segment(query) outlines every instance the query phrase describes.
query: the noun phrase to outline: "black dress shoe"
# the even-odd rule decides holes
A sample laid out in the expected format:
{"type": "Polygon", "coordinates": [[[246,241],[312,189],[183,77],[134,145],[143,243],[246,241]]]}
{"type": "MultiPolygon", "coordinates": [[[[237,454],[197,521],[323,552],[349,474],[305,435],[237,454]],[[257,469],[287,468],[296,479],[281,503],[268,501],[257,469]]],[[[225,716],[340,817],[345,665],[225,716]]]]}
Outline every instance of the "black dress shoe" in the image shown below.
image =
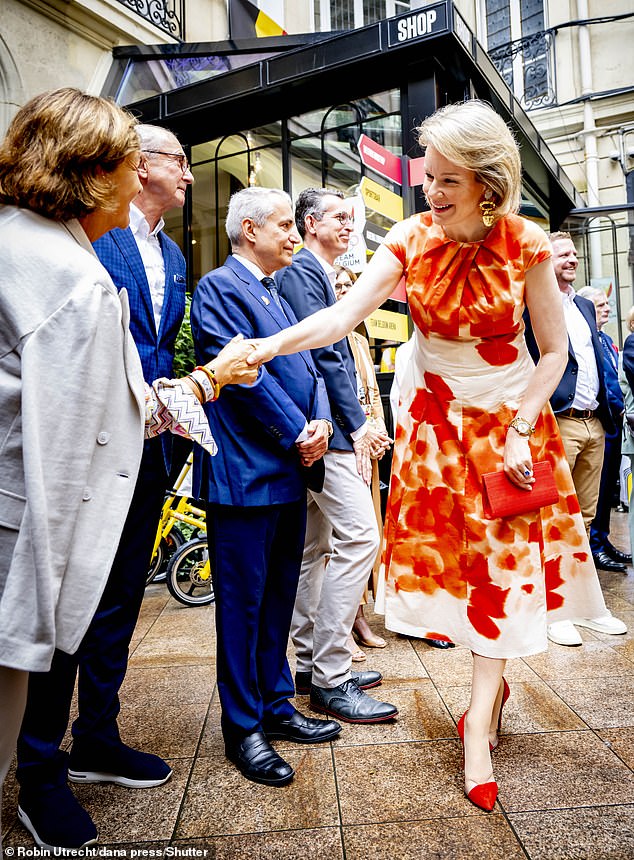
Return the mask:
{"type": "Polygon", "coordinates": [[[604,550],[591,554],[596,568],[602,570],[610,572],[619,572],[623,573],[626,572],[626,568],[624,564],[612,560],[604,550]]]}
{"type": "Polygon", "coordinates": [[[317,743],[329,741],[338,735],[343,728],[334,721],[317,719],[304,716],[296,710],[290,718],[279,718],[266,723],[264,730],[268,740],[277,739],[287,740],[298,743],[317,743]]]}
{"type": "Polygon", "coordinates": [[[240,771],[247,778],[258,783],[271,786],[284,786],[294,778],[294,770],[271,746],[264,732],[255,732],[243,738],[239,743],[225,742],[225,753],[227,757],[240,771]]]}
{"type": "Polygon", "coordinates": [[[398,713],[397,708],[390,704],[376,700],[366,694],[352,678],[342,684],[333,688],[323,688],[311,685],[310,698],[311,707],[316,711],[328,714],[349,723],[366,724],[383,722],[394,718],[398,713]]]}
{"type": "Polygon", "coordinates": [[[607,556],[614,561],[619,563],[626,564],[632,564],[632,555],[621,551],[608,542],[604,547],[604,551],[607,556]]]}
{"type": "MultiPolygon", "coordinates": [[[[382,674],[377,671],[367,671],[359,672],[351,671],[351,679],[354,680],[358,687],[363,690],[370,689],[379,685],[382,680],[382,674]]],[[[312,684],[312,672],[296,672],[295,677],[295,682],[296,694],[301,695],[306,695],[310,693],[312,684]]]]}
{"type": "Polygon", "coordinates": [[[442,640],[430,638],[423,638],[422,641],[425,642],[428,646],[439,649],[449,649],[455,647],[454,643],[446,640],[442,640]]]}

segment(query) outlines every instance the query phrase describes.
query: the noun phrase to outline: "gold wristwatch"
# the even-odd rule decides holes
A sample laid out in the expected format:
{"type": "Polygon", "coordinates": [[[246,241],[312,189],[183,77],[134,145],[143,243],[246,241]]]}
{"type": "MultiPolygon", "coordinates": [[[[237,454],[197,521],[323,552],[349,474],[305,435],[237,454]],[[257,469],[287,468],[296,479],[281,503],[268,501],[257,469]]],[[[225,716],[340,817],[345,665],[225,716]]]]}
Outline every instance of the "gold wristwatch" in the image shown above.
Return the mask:
{"type": "Polygon", "coordinates": [[[520,436],[528,438],[535,433],[535,426],[531,425],[529,421],[517,415],[509,424],[509,427],[514,429],[520,436]]]}

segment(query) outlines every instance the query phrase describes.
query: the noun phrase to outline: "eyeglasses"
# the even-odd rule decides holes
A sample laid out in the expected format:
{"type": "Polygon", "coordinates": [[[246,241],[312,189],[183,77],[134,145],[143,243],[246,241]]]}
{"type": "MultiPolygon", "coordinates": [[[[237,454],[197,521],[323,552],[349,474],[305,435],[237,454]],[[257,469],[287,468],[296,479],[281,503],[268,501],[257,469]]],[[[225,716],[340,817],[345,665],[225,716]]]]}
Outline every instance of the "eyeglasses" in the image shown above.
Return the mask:
{"type": "Polygon", "coordinates": [[[342,226],[344,226],[349,223],[353,222],[353,216],[346,212],[339,212],[332,215],[333,218],[339,221],[342,226]]]}
{"type": "Polygon", "coordinates": [[[189,163],[187,158],[184,153],[175,153],[171,152],[154,150],[150,150],[146,149],[144,152],[155,154],[160,154],[165,155],[169,157],[175,158],[179,161],[179,165],[181,170],[184,175],[189,169],[189,163]]]}

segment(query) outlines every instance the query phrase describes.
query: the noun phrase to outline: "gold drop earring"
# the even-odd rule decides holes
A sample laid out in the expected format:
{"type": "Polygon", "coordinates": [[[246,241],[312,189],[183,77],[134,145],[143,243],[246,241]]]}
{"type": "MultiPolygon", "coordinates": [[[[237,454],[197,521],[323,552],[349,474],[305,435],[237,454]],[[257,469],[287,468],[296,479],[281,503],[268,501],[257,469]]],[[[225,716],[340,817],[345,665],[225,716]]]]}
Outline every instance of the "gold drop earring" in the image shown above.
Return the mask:
{"type": "Polygon", "coordinates": [[[480,202],[479,207],[482,213],[482,219],[484,226],[489,227],[493,226],[495,218],[494,217],[494,213],[496,208],[496,204],[492,199],[492,193],[491,189],[487,189],[484,196],[484,199],[480,202]]]}

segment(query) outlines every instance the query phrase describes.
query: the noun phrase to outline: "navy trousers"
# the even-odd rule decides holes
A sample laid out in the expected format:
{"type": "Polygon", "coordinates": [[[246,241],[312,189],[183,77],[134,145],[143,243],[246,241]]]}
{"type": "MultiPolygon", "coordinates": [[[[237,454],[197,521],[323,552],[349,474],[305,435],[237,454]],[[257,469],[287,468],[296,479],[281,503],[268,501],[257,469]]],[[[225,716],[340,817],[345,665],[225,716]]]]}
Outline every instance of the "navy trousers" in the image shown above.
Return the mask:
{"type": "Polygon", "coordinates": [[[68,725],[72,698],[76,679],[78,683],[78,716],[72,727],[73,738],[83,747],[114,745],[120,740],[117,722],[120,706],[118,694],[126,673],[130,642],[140,611],[150,559],[168,479],[159,437],[146,442],[133,497],[115,559],[97,611],[77,652],[72,656],[56,650],[50,671],[30,674],[26,709],[18,744],[17,778],[21,785],[41,787],[65,781],[68,756],[59,750],[68,725]]]}
{"type": "Polygon", "coordinates": [[[620,475],[621,451],[621,424],[618,423],[619,431],[616,436],[606,437],[605,442],[605,450],[600,482],[600,487],[596,513],[590,528],[590,543],[593,554],[603,551],[609,542],[610,522],[611,510],[616,488],[620,475]]]}
{"type": "Polygon", "coordinates": [[[217,637],[217,682],[222,711],[221,722],[224,738],[236,743],[248,734],[263,730],[263,723],[271,716],[290,716],[295,710],[288,700],[296,694],[286,655],[290,627],[302,559],[306,524],[306,499],[301,501],[271,506],[241,507],[212,504],[207,505],[207,528],[211,567],[216,600],[215,618],[217,637]]]}

